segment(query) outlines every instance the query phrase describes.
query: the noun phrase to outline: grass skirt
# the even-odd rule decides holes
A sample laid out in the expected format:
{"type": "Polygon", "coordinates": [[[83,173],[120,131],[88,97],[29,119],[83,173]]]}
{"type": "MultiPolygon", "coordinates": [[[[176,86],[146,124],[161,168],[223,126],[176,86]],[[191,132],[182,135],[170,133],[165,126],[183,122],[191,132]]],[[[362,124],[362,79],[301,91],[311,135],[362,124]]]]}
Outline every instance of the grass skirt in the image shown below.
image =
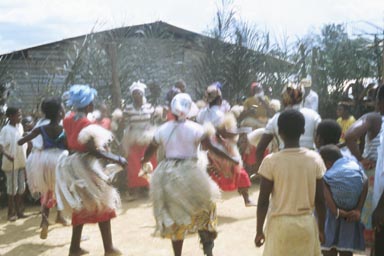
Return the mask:
{"type": "Polygon", "coordinates": [[[105,167],[101,161],[95,157],[87,153],[76,153],[68,156],[62,156],[59,160],[56,170],[57,183],[57,189],[63,201],[65,212],[72,211],[72,224],[75,225],[87,223],[93,223],[106,221],[116,216],[115,211],[121,204],[119,195],[116,189],[106,182],[104,172],[105,167]]]}
{"type": "Polygon", "coordinates": [[[43,194],[49,191],[54,191],[55,189],[56,178],[55,171],[58,160],[65,150],[60,149],[56,148],[41,150],[33,150],[28,157],[26,164],[26,168],[28,184],[31,193],[41,193],[43,194]]]}
{"type": "Polygon", "coordinates": [[[34,149],[28,157],[27,159],[26,166],[27,180],[29,189],[32,195],[41,195],[41,204],[48,208],[51,208],[58,204],[58,209],[62,211],[63,206],[59,195],[55,192],[56,177],[55,172],[56,166],[61,155],[66,155],[69,153],[65,150],[56,148],[52,148],[50,149],[40,150],[34,149]]]}
{"type": "Polygon", "coordinates": [[[217,218],[215,205],[215,201],[220,198],[220,191],[218,187],[209,176],[206,171],[206,165],[207,161],[205,156],[205,159],[195,160],[170,160],[166,159],[159,163],[152,176],[150,187],[151,196],[153,203],[154,216],[157,224],[157,229],[163,237],[171,238],[173,240],[180,240],[184,239],[185,235],[190,232],[195,232],[199,230],[204,230],[212,232],[216,232],[217,218]]]}

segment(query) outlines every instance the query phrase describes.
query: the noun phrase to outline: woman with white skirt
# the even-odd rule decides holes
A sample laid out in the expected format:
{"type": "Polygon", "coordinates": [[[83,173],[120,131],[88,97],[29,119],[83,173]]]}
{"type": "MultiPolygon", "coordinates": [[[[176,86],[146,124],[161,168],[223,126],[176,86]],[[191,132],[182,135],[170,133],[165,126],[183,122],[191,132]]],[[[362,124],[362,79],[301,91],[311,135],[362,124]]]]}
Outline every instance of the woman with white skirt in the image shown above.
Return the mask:
{"type": "Polygon", "coordinates": [[[152,176],[150,186],[150,192],[153,203],[153,208],[158,230],[162,237],[171,239],[175,256],[181,256],[183,241],[186,234],[198,231],[205,255],[211,256],[214,243],[217,233],[216,229],[217,219],[215,202],[220,196],[220,190],[207,173],[207,160],[206,155],[198,152],[199,145],[207,140],[208,136],[201,125],[186,119],[191,107],[192,101],[188,94],[180,93],[175,96],[171,103],[171,110],[177,119],[168,122],[159,127],[155,133],[153,141],[147,149],[141,163],[147,163],[158,147],[162,146],[165,152],[165,159],[159,163],[152,176]]]}

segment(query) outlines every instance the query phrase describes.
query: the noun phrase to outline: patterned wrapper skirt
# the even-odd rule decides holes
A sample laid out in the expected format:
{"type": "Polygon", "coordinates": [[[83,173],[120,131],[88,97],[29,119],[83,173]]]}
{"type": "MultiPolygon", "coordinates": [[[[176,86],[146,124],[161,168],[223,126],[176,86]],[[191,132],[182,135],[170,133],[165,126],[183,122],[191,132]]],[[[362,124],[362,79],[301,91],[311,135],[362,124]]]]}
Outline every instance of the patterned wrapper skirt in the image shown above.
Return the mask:
{"type": "Polygon", "coordinates": [[[263,254],[265,256],[274,256],[278,255],[293,256],[303,255],[310,256],[320,256],[321,254],[319,235],[315,217],[312,215],[286,216],[273,216],[269,218],[266,227],[265,236],[266,234],[265,246],[263,254]]]}
{"type": "Polygon", "coordinates": [[[183,240],[186,234],[202,230],[208,231],[216,233],[217,218],[215,201],[220,198],[220,191],[216,183],[210,177],[206,171],[207,160],[205,155],[205,159],[201,159],[177,160],[166,159],[159,163],[151,178],[150,191],[153,202],[153,210],[157,226],[156,230],[159,231],[161,236],[167,238],[174,240],[183,240]]]}
{"type": "Polygon", "coordinates": [[[116,216],[116,210],[121,204],[119,195],[116,189],[107,182],[104,172],[105,165],[97,158],[87,153],[76,153],[71,155],[60,157],[56,170],[57,184],[57,190],[64,204],[64,212],[72,212],[72,225],[76,225],[88,223],[94,223],[107,221],[116,216]]]}

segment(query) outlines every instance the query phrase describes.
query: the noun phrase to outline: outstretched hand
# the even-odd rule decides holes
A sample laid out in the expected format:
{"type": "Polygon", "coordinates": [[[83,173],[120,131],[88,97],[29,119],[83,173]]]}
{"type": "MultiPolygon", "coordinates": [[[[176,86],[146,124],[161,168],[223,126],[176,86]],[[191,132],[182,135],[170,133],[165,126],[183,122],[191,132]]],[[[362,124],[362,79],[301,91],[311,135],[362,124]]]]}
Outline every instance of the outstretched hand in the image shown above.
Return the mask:
{"type": "Polygon", "coordinates": [[[123,157],[119,157],[119,159],[118,164],[124,167],[128,164],[127,160],[123,157]]]}

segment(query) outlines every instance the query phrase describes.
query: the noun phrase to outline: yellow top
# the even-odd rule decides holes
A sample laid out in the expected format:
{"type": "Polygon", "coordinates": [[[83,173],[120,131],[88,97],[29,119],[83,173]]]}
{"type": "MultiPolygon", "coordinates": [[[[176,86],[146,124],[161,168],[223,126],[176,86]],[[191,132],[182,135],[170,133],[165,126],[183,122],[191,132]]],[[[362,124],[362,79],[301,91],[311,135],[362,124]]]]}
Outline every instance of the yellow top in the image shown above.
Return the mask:
{"type": "Polygon", "coordinates": [[[346,132],[349,128],[356,120],[354,117],[355,116],[350,115],[348,119],[345,120],[340,117],[337,119],[337,123],[341,126],[342,132],[339,143],[344,143],[345,141],[345,134],[346,132]]]}
{"type": "Polygon", "coordinates": [[[279,152],[268,155],[263,161],[260,167],[259,174],[268,180],[273,181],[272,202],[269,216],[296,215],[312,214],[314,209],[316,186],[316,181],[322,178],[326,168],[321,157],[317,152],[304,148],[292,148],[288,149],[284,149],[279,152]]]}

